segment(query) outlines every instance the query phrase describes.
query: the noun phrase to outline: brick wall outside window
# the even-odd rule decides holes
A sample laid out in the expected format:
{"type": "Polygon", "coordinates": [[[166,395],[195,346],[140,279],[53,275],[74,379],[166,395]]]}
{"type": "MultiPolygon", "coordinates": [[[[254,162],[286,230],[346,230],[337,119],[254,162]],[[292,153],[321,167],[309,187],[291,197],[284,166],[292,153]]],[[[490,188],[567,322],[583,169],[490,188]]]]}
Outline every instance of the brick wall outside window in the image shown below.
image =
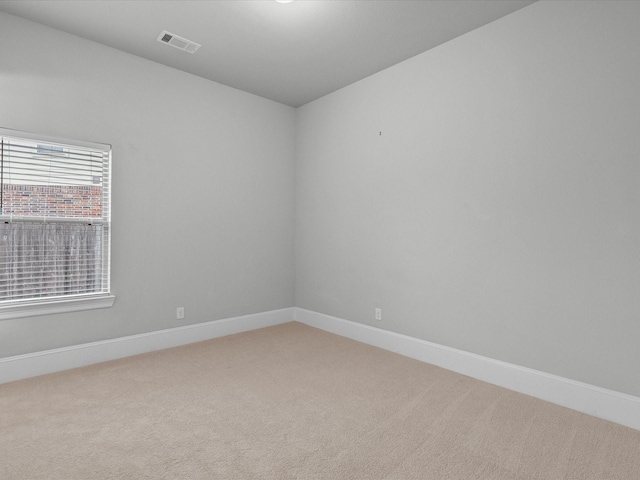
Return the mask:
{"type": "Polygon", "coordinates": [[[2,213],[6,215],[13,215],[20,216],[24,215],[58,217],[85,218],[102,218],[102,186],[72,186],[4,184],[3,203],[2,213]]]}

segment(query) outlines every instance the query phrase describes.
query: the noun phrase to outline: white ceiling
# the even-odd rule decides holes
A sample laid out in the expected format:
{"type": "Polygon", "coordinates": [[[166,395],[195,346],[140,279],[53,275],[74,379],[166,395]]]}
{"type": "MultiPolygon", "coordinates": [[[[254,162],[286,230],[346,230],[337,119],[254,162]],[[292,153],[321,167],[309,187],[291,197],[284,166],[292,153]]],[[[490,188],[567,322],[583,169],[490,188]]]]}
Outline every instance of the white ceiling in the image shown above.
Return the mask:
{"type": "Polygon", "coordinates": [[[0,0],[0,10],[239,89],[292,106],[299,106],[350,84],[531,4],[536,0],[299,0],[284,4],[269,0],[163,0],[49,0],[0,0]],[[162,29],[203,45],[195,54],[189,54],[156,41],[162,29]]]}

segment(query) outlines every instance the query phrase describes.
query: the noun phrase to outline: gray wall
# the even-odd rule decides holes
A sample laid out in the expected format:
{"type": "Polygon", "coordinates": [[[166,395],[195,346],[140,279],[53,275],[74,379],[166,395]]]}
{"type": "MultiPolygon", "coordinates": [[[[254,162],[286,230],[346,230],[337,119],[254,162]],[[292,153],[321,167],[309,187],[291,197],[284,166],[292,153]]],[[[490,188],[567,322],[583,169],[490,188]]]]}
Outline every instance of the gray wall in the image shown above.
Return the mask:
{"type": "Polygon", "coordinates": [[[298,109],[296,142],[296,306],[301,307],[634,395],[640,395],[640,203],[640,2],[540,2],[298,109]],[[382,308],[383,322],[374,321],[374,307],[382,308]]]}
{"type": "Polygon", "coordinates": [[[0,357],[54,348],[292,306],[293,292],[294,109],[245,93],[48,28],[0,13],[0,126],[44,134],[113,144],[113,182],[112,289],[117,297],[112,309],[0,321],[0,357]],[[185,306],[186,319],[175,320],[176,307],[185,306]]]}

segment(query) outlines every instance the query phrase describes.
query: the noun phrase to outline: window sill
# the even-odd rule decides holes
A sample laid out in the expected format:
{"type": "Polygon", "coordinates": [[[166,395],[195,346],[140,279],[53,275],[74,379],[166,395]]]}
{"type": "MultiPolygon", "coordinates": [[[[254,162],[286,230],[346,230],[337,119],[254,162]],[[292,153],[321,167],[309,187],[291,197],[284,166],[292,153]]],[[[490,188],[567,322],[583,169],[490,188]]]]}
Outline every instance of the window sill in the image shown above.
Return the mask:
{"type": "Polygon", "coordinates": [[[108,308],[112,307],[115,300],[115,296],[110,294],[105,295],[68,298],[60,298],[36,301],[0,306],[0,321],[19,318],[45,315],[56,314],[95,309],[108,308]]]}

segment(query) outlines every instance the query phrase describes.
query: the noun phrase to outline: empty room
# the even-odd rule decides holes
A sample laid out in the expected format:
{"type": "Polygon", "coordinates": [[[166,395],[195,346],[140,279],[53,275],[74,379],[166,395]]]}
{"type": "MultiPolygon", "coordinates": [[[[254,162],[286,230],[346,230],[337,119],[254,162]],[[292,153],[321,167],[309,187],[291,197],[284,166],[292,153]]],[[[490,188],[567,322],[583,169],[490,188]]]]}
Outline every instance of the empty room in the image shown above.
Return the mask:
{"type": "Polygon", "coordinates": [[[174,0],[0,0],[0,479],[350,479],[637,480],[640,475],[640,2],[619,0],[174,0]]]}

